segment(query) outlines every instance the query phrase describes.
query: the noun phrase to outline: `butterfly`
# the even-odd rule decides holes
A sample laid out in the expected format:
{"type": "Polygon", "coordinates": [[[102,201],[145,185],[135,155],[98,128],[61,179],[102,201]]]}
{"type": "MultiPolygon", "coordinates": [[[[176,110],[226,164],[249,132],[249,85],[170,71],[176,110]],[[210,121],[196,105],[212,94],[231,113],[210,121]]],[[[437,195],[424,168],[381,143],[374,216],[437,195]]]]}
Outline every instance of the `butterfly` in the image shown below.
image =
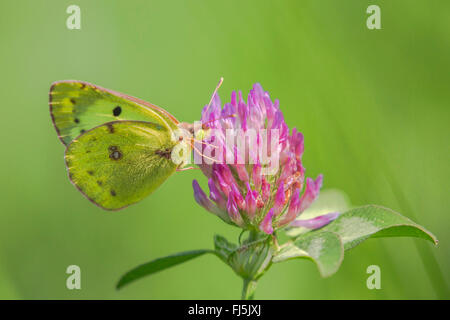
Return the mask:
{"type": "MultiPolygon", "coordinates": [[[[175,172],[192,168],[184,168],[190,157],[193,146],[193,136],[205,136],[205,131],[198,134],[194,133],[193,124],[180,122],[164,109],[134,97],[82,81],[66,80],[54,82],[51,86],[49,93],[49,102],[51,118],[59,138],[66,147],[65,162],[70,180],[82,194],[95,204],[106,210],[118,210],[141,200],[150,194],[175,172]]],[[[212,96],[216,93],[223,79],[222,78],[212,96]]]]}

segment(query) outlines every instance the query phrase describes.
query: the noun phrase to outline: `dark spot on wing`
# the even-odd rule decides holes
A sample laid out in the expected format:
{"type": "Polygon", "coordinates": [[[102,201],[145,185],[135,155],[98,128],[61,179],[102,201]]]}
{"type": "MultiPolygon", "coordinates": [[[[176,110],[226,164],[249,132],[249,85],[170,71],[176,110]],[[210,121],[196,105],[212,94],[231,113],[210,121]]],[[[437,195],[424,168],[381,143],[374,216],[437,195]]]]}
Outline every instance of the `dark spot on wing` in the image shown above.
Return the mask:
{"type": "Polygon", "coordinates": [[[110,154],[110,158],[113,160],[118,160],[122,158],[122,153],[119,151],[115,151],[110,154]]]}
{"type": "Polygon", "coordinates": [[[92,176],[94,173],[92,170],[87,171],[88,174],[92,176]]]}
{"type": "Polygon", "coordinates": [[[116,192],[113,190],[110,191],[110,192],[112,196],[116,196],[116,192]]]}
{"type": "Polygon", "coordinates": [[[83,129],[79,131],[81,132],[80,133],[82,134],[86,132],[87,131],[83,129]]]}
{"type": "Polygon", "coordinates": [[[115,160],[120,160],[122,157],[122,153],[117,146],[109,146],[108,151],[109,149],[110,154],[109,155],[110,159],[115,160]]]}
{"type": "Polygon", "coordinates": [[[74,121],[75,123],[79,123],[81,121],[77,118],[75,118],[74,121]]]}
{"type": "Polygon", "coordinates": [[[71,98],[70,101],[74,106],[76,103],[75,99],[71,98]]]}
{"type": "Polygon", "coordinates": [[[84,83],[81,83],[80,89],[84,89],[86,86],[84,83]]]}
{"type": "Polygon", "coordinates": [[[108,131],[111,133],[114,133],[114,128],[112,124],[107,124],[108,131]]]}
{"type": "Polygon", "coordinates": [[[90,153],[91,151],[90,150],[86,150],[86,153],[90,153]]]}
{"type": "Polygon", "coordinates": [[[122,110],[120,106],[116,106],[113,110],[113,115],[117,117],[118,116],[121,114],[122,110]]]}
{"type": "Polygon", "coordinates": [[[97,183],[99,186],[102,186],[103,182],[102,184],[102,181],[98,180],[97,183]]]}

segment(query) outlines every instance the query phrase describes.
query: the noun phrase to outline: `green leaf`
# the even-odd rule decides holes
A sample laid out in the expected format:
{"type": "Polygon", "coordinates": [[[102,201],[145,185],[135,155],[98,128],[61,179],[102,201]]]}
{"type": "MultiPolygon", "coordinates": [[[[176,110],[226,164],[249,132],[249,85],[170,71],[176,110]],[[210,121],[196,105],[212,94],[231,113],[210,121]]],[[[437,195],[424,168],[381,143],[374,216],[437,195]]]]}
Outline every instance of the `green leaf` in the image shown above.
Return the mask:
{"type": "Polygon", "coordinates": [[[121,277],[116,287],[118,289],[119,289],[128,284],[143,277],[150,275],[174,266],[185,262],[202,255],[206,253],[211,253],[216,254],[214,251],[205,249],[206,250],[199,250],[189,251],[183,252],[168,256],[156,259],[147,263],[141,265],[129,271],[121,277]]]}
{"type": "Polygon", "coordinates": [[[327,231],[336,233],[341,237],[345,250],[351,249],[363,241],[370,237],[415,237],[425,239],[437,244],[439,242],[434,235],[421,226],[415,223],[409,219],[390,209],[375,205],[369,205],[350,210],[344,213],[333,222],[321,229],[321,231],[327,231]]]}
{"type": "Polygon", "coordinates": [[[305,258],[314,262],[317,266],[322,277],[328,277],[335,273],[339,268],[342,262],[344,255],[344,248],[340,237],[334,233],[318,231],[305,234],[302,235],[292,242],[289,242],[282,246],[278,252],[274,255],[273,262],[275,263],[297,258],[305,258]]]}

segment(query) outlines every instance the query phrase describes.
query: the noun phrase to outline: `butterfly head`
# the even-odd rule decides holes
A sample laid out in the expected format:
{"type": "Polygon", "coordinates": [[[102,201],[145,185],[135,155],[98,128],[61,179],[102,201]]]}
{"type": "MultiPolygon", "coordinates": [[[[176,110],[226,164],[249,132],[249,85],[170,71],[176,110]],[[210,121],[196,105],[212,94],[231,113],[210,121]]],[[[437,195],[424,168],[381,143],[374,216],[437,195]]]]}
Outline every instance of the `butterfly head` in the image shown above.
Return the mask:
{"type": "Polygon", "coordinates": [[[179,141],[191,142],[198,141],[202,141],[206,139],[210,136],[211,130],[207,125],[196,126],[196,125],[189,123],[182,122],[178,126],[184,133],[180,135],[179,136],[179,141]]]}

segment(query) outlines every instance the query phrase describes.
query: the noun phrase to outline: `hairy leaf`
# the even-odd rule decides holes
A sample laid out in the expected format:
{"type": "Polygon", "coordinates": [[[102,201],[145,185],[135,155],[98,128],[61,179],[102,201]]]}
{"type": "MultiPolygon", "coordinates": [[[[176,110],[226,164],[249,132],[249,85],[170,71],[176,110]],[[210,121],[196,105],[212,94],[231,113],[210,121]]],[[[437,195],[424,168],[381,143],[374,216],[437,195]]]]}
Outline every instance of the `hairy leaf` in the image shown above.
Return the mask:
{"type": "Polygon", "coordinates": [[[344,250],[342,242],[339,236],[331,232],[324,232],[320,231],[303,234],[292,242],[289,242],[282,246],[280,250],[274,255],[273,262],[275,263],[297,258],[304,258],[309,259],[316,264],[322,277],[328,277],[335,273],[339,268],[344,256],[344,250]]]}
{"type": "Polygon", "coordinates": [[[334,221],[319,231],[327,231],[336,233],[341,237],[345,250],[351,249],[363,241],[370,237],[415,237],[425,239],[437,244],[438,242],[435,236],[424,228],[409,219],[390,209],[374,205],[369,205],[350,210],[344,213],[334,221]]]}

